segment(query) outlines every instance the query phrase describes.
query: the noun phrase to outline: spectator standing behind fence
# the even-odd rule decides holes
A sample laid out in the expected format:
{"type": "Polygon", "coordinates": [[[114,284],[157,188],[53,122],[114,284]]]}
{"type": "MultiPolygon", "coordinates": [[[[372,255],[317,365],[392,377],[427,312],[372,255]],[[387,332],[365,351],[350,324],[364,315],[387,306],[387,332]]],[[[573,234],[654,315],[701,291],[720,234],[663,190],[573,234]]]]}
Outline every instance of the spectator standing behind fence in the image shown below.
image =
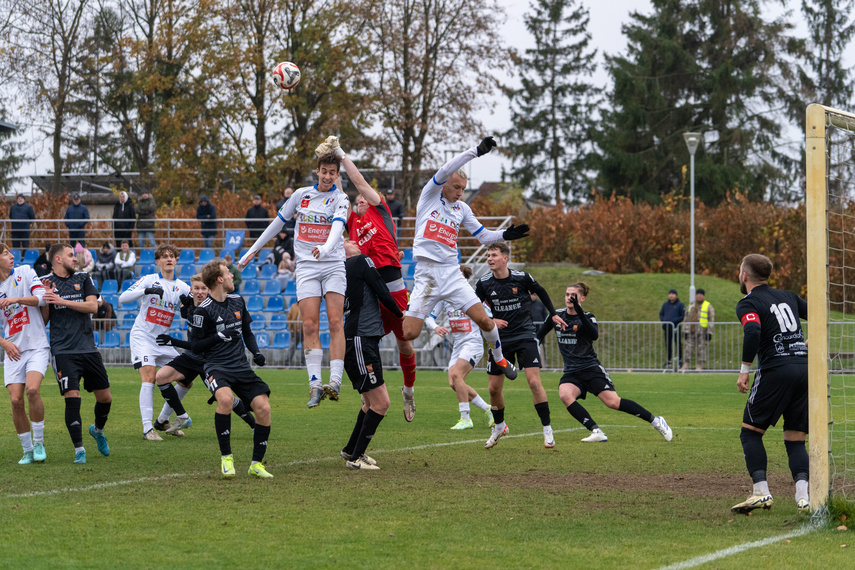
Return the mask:
{"type": "Polygon", "coordinates": [[[402,203],[396,199],[394,190],[389,189],[386,194],[386,202],[391,215],[395,222],[397,233],[396,237],[400,240],[401,232],[401,226],[405,211],[402,203]]]}
{"type": "Polygon", "coordinates": [[[112,217],[115,243],[118,244],[124,239],[131,240],[135,222],[136,215],[133,203],[129,198],[127,192],[122,191],[119,194],[118,202],[114,205],[112,217]]]}
{"type": "Polygon", "coordinates": [[[201,233],[203,240],[203,247],[212,249],[214,238],[217,232],[216,225],[217,214],[216,213],[216,207],[211,203],[206,195],[202,195],[197,208],[196,217],[200,222],[201,233]]]}
{"type": "Polygon", "coordinates": [[[249,237],[253,240],[258,239],[269,224],[270,216],[269,212],[262,204],[262,197],[256,194],[253,198],[253,205],[246,211],[246,226],[249,230],[249,237]]]}
{"type": "Polygon", "coordinates": [[[128,239],[121,241],[121,249],[117,252],[115,260],[117,271],[117,278],[120,282],[129,279],[133,279],[134,275],[134,268],[136,261],[136,256],[134,251],[130,247],[130,243],[128,239]]]}
{"type": "Polygon", "coordinates": [[[90,216],[87,206],[83,205],[79,193],[72,194],[72,202],[67,208],[64,216],[65,224],[69,231],[69,239],[72,244],[78,243],[85,248],[85,229],[90,216]]]}
{"type": "Polygon", "coordinates": [[[152,195],[148,192],[144,192],[138,201],[137,208],[137,221],[136,225],[138,234],[139,246],[141,249],[146,247],[145,243],[147,237],[149,244],[152,249],[156,247],[154,231],[155,230],[156,202],[152,195]]]}
{"type": "Polygon", "coordinates": [[[28,203],[23,195],[18,194],[16,198],[16,203],[11,206],[9,212],[9,219],[13,220],[11,224],[11,240],[13,249],[18,248],[25,249],[29,249],[31,220],[35,220],[35,215],[33,207],[28,203]]]}
{"type": "Polygon", "coordinates": [[[291,196],[294,190],[290,187],[286,187],[283,191],[283,197],[276,203],[276,207],[277,213],[285,203],[291,196]]]}
{"type": "Polygon", "coordinates": [[[696,370],[701,371],[708,358],[708,346],[712,336],[714,321],[714,309],[710,302],[705,299],[705,289],[697,289],[695,301],[690,306],[687,320],[683,326],[684,348],[684,362],[680,371],[687,371],[691,365],[693,354],[695,354],[696,370]]]}
{"type": "MultiPolygon", "coordinates": [[[[667,359],[663,367],[664,368],[671,366],[673,345],[673,338],[678,325],[684,320],[685,314],[685,306],[678,298],[676,289],[671,289],[668,294],[668,299],[664,302],[660,311],[659,318],[663,323],[662,327],[664,332],[667,349],[667,359]],[[672,323],[670,327],[668,323],[672,323]]],[[[681,342],[679,342],[677,351],[678,359],[681,354],[681,342]]],[[[682,366],[682,361],[679,365],[682,366]]]]}

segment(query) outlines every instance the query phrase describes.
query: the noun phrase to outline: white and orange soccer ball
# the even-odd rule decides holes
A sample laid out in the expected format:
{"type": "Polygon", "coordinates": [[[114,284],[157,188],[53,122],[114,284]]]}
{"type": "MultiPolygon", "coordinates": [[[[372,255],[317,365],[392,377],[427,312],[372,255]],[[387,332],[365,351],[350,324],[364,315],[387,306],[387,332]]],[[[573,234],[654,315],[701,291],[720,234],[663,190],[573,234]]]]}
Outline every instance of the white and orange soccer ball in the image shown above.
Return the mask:
{"type": "Polygon", "coordinates": [[[274,83],[279,87],[286,90],[292,89],[300,82],[301,76],[300,69],[294,63],[288,62],[281,62],[273,70],[271,75],[274,83]]]}

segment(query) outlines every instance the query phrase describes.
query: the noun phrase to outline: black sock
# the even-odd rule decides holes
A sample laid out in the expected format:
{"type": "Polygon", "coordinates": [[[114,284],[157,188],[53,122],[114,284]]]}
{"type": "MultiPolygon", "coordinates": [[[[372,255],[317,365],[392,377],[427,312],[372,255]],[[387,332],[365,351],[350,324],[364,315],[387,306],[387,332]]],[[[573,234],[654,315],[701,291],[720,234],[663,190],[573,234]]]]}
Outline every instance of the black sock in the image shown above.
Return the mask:
{"type": "Polygon", "coordinates": [[[272,426],[256,425],[253,437],[253,448],[252,461],[261,462],[265,455],[267,448],[269,436],[272,426]]]}
{"type": "Polygon", "coordinates": [[[342,451],[349,455],[352,455],[358,439],[361,432],[366,413],[361,407],[360,409],[351,435],[347,444],[342,451]]]}
{"type": "Polygon", "coordinates": [[[794,481],[804,480],[809,481],[809,456],[804,441],[784,441],[788,457],[789,465],[792,475],[794,481]]]}
{"type": "Polygon", "coordinates": [[[98,430],[103,430],[106,424],[111,407],[111,402],[103,403],[96,401],[94,408],[95,426],[98,430]]]}
{"type": "Polygon", "coordinates": [[[231,455],[230,439],[231,414],[225,414],[215,413],[215,417],[214,419],[218,442],[221,451],[221,455],[231,455]]]}
{"type": "Polygon", "coordinates": [[[81,397],[65,397],[65,422],[74,447],[83,447],[82,438],[82,421],[80,412],[81,404],[81,397]]]}
{"type": "Polygon", "coordinates": [[[648,422],[653,422],[654,417],[650,412],[638,404],[634,401],[623,398],[621,398],[618,410],[640,418],[648,422]]]}
{"type": "Polygon", "coordinates": [[[500,409],[492,405],[491,410],[493,416],[495,424],[500,424],[504,422],[504,418],[505,408],[500,409]]]}
{"type": "Polygon", "coordinates": [[[767,461],[767,457],[762,438],[764,434],[742,427],[740,435],[747,469],[754,483],[766,480],[767,461]]]}
{"type": "Polygon", "coordinates": [[[175,412],[179,416],[186,414],[185,409],[174,386],[170,383],[157,386],[167,403],[175,412]]]}
{"type": "Polygon", "coordinates": [[[550,419],[550,415],[549,406],[547,401],[533,405],[538,415],[543,427],[551,425],[550,419]]]}
{"type": "Polygon", "coordinates": [[[353,451],[351,459],[354,460],[364,455],[366,450],[378,427],[384,416],[378,413],[373,410],[369,409],[365,416],[360,434],[353,451]]]}
{"type": "Polygon", "coordinates": [[[252,428],[254,429],[256,425],[255,419],[251,412],[249,408],[243,401],[236,397],[234,401],[233,412],[236,414],[252,428]]]}
{"type": "Polygon", "coordinates": [[[567,407],[568,412],[580,423],[590,431],[592,431],[599,427],[592,419],[587,411],[578,401],[575,401],[567,407]]]}

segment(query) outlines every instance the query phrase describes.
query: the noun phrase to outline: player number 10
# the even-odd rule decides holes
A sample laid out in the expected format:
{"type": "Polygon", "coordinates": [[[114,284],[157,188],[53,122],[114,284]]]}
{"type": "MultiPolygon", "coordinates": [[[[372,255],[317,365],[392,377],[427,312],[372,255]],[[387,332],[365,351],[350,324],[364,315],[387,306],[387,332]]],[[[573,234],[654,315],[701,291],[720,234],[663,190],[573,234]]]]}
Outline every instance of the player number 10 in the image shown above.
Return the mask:
{"type": "Polygon", "coordinates": [[[798,322],[795,317],[790,306],[786,303],[781,303],[777,305],[771,305],[770,309],[777,319],[779,324],[780,330],[783,332],[787,331],[792,332],[797,331],[798,322]]]}

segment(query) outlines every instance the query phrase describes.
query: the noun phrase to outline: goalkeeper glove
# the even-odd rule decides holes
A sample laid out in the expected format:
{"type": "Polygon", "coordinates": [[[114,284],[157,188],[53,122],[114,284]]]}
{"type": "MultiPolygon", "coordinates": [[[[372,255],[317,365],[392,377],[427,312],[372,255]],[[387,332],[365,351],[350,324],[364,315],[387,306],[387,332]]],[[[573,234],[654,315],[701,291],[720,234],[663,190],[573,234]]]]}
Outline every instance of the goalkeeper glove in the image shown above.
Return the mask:
{"type": "Polygon", "coordinates": [[[487,136],[480,142],[476,148],[477,156],[482,156],[490,152],[497,144],[492,136],[487,136]]]}
{"type": "Polygon", "coordinates": [[[174,338],[169,335],[165,334],[161,334],[156,337],[156,343],[161,346],[173,346],[174,338]]]}
{"type": "Polygon", "coordinates": [[[510,241],[528,237],[529,227],[527,224],[521,224],[518,226],[512,224],[512,225],[505,230],[502,235],[503,239],[510,241]]]}
{"type": "Polygon", "coordinates": [[[180,313],[182,318],[187,319],[190,311],[194,306],[193,298],[188,295],[180,295],[180,313]]]}
{"type": "Polygon", "coordinates": [[[149,287],[144,290],[144,294],[149,295],[156,295],[162,299],[163,297],[164,291],[165,290],[160,287],[149,287]]]}
{"type": "Polygon", "coordinates": [[[265,356],[261,353],[257,353],[253,355],[253,360],[255,364],[262,367],[266,364],[266,360],[265,356]]]}

